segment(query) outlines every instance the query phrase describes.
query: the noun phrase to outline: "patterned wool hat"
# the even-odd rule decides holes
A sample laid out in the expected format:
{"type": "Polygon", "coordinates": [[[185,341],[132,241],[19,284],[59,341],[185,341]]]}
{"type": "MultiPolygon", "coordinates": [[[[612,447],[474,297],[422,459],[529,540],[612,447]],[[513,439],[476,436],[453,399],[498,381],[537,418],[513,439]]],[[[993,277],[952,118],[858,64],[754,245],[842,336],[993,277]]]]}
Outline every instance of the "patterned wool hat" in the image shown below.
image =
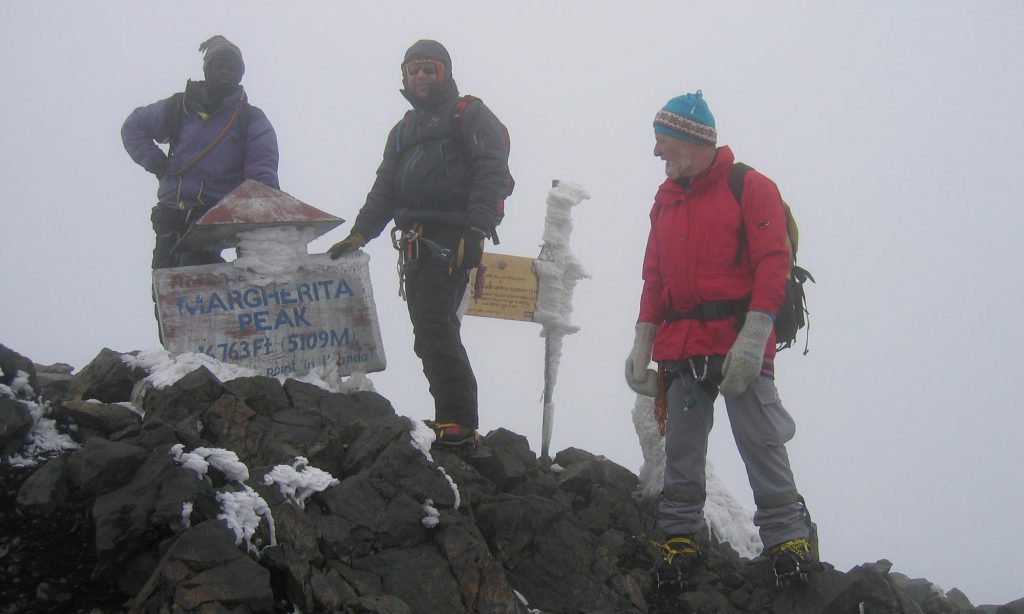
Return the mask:
{"type": "Polygon", "coordinates": [[[245,67],[240,48],[221,35],[215,35],[198,46],[200,52],[205,52],[204,59],[204,74],[213,57],[220,55],[228,54],[234,57],[238,61],[240,68],[238,78],[240,80],[245,71],[245,67]]]}
{"type": "Polygon", "coordinates": [[[654,126],[655,132],[683,140],[715,146],[717,142],[717,135],[715,127],[715,120],[703,98],[702,92],[698,89],[696,93],[679,96],[672,99],[657,113],[654,119],[654,126]]]}
{"type": "Polygon", "coordinates": [[[413,44],[407,51],[402,62],[403,78],[406,65],[422,62],[429,62],[435,65],[438,71],[438,82],[443,83],[451,76],[452,62],[448,51],[442,44],[434,40],[422,39],[413,44]]]}

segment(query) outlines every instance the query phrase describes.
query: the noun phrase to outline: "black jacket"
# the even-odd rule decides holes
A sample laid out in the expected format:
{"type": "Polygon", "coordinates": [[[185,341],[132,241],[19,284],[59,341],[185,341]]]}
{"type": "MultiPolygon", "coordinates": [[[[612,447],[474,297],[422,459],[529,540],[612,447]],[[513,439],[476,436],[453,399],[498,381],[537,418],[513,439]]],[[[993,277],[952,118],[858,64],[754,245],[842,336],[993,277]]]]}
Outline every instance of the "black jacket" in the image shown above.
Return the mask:
{"type": "Polygon", "coordinates": [[[469,226],[491,232],[499,222],[498,205],[507,195],[508,159],[509,151],[503,126],[493,113],[479,100],[472,100],[466,108],[457,135],[453,120],[459,93],[455,81],[449,80],[444,88],[430,99],[420,102],[406,92],[402,92],[414,107],[389,133],[382,162],[377,171],[376,179],[353,225],[352,231],[360,234],[367,240],[377,237],[392,218],[404,228],[412,221],[427,221],[430,228],[439,219],[450,230],[463,230],[469,226]]]}

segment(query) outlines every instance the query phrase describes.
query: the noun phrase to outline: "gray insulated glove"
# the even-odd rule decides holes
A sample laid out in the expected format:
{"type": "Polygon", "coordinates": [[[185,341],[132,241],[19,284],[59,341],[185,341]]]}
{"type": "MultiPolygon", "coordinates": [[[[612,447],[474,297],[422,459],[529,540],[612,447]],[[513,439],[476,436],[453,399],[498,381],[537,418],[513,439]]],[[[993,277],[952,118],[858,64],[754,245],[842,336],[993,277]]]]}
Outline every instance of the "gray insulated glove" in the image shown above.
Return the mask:
{"type": "Polygon", "coordinates": [[[636,333],[633,347],[625,363],[625,375],[626,381],[630,388],[637,393],[651,397],[658,397],[658,379],[657,372],[647,367],[651,360],[656,328],[654,323],[638,322],[635,327],[636,333]]]}
{"type": "Polygon", "coordinates": [[[721,393],[728,398],[742,394],[761,371],[766,345],[774,324],[774,320],[771,314],[761,311],[748,311],[744,324],[734,344],[724,359],[723,368],[724,377],[720,387],[721,393]]]}

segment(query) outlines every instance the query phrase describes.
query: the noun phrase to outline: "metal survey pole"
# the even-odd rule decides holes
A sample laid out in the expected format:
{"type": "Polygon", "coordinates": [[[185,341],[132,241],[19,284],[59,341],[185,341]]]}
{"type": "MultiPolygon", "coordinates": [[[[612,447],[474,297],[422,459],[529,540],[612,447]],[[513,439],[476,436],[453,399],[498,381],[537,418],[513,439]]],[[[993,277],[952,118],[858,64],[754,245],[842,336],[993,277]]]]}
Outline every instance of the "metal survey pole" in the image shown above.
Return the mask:
{"type": "Polygon", "coordinates": [[[570,323],[574,288],[579,279],[590,277],[568,247],[572,229],[571,208],[590,197],[584,188],[554,180],[548,196],[543,241],[535,266],[539,282],[539,298],[537,311],[534,319],[542,325],[542,334],[545,338],[545,354],[541,458],[550,460],[549,451],[553,427],[554,409],[553,392],[557,377],[564,335],[578,332],[579,328],[570,323]]]}

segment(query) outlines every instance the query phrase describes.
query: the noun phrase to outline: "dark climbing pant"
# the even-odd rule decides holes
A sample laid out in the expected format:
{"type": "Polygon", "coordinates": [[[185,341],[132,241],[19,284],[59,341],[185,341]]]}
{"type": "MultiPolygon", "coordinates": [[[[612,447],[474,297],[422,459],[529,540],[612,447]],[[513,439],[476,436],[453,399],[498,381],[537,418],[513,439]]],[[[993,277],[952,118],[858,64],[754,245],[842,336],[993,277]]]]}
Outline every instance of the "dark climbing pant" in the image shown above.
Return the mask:
{"type": "Polygon", "coordinates": [[[188,228],[190,222],[199,217],[194,215],[191,219],[187,216],[189,210],[176,208],[158,204],[152,208],[151,219],[156,238],[153,254],[152,269],[222,263],[226,261],[220,256],[220,250],[213,251],[209,250],[187,251],[174,253],[172,249],[188,228]]]}
{"type": "Polygon", "coordinates": [[[461,341],[461,325],[458,312],[468,281],[468,273],[460,272],[450,275],[448,261],[425,253],[407,269],[405,281],[408,307],[414,335],[414,351],[421,360],[430,391],[435,403],[435,419],[439,422],[452,422],[476,429],[478,425],[477,384],[467,353],[461,341]]]}
{"type": "MultiPolygon", "coordinates": [[[[156,237],[152,258],[152,269],[221,263],[226,262],[220,255],[220,250],[212,251],[202,251],[172,252],[173,248],[188,228],[190,221],[187,210],[157,204],[151,211],[151,221],[156,237]]],[[[162,330],[159,325],[159,314],[155,286],[151,294],[154,304],[154,313],[158,322],[158,336],[162,345],[164,341],[162,330]]]]}

